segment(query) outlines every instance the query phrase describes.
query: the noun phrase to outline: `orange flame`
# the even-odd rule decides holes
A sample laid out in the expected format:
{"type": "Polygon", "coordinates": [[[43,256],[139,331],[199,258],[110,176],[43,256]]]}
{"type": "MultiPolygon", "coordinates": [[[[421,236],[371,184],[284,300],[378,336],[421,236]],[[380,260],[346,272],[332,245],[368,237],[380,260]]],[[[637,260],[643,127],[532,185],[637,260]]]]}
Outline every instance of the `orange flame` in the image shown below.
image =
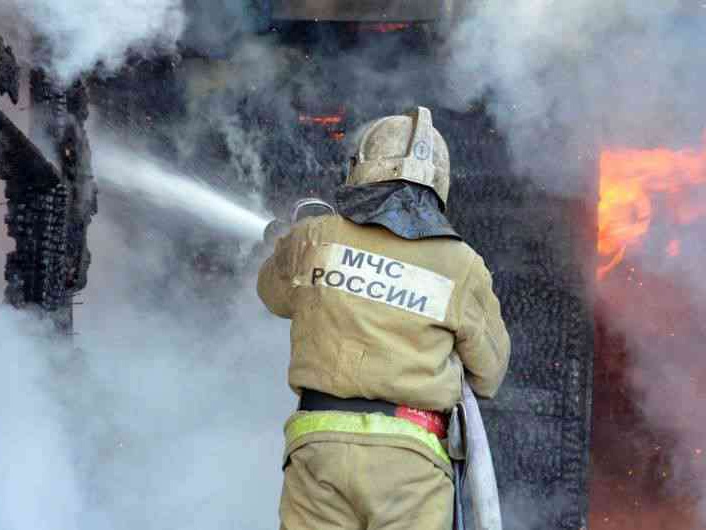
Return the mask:
{"type": "Polygon", "coordinates": [[[366,31],[380,33],[386,33],[402,31],[408,29],[412,25],[409,23],[364,23],[359,25],[359,29],[362,31],[366,31]]]}
{"type": "Polygon", "coordinates": [[[315,116],[300,114],[299,117],[299,123],[303,124],[312,125],[329,126],[336,125],[341,123],[343,119],[343,115],[331,115],[315,116]]]}
{"type": "Polygon", "coordinates": [[[327,134],[330,139],[339,142],[345,138],[345,131],[338,128],[343,122],[345,115],[345,109],[341,106],[336,113],[329,114],[315,115],[300,113],[298,116],[298,122],[303,125],[324,127],[327,131],[327,134]]]}
{"type": "MultiPolygon", "coordinates": [[[[597,269],[597,277],[601,279],[621,262],[629,248],[641,245],[649,231],[654,212],[653,200],[659,196],[665,206],[669,221],[676,225],[687,225],[706,215],[706,204],[700,203],[694,187],[706,183],[706,147],[701,151],[686,149],[676,151],[661,148],[649,150],[625,149],[609,149],[602,152],[600,159],[600,197],[598,209],[598,253],[606,262],[597,269]]],[[[668,256],[678,256],[681,251],[680,239],[672,239],[665,250],[668,256]]]]}

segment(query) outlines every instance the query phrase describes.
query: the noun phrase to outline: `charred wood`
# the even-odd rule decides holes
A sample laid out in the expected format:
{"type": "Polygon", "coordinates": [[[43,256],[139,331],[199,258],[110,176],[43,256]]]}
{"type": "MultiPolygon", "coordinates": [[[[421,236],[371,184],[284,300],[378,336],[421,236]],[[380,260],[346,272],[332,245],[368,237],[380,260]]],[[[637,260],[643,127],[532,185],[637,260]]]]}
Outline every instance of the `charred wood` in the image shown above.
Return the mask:
{"type": "Polygon", "coordinates": [[[8,202],[8,213],[5,220],[8,226],[8,233],[16,242],[16,250],[8,255],[5,272],[7,283],[5,298],[7,302],[18,308],[35,305],[46,311],[56,311],[65,299],[65,265],[68,187],[65,180],[58,171],[10,120],[0,112],[0,152],[3,161],[0,167],[0,178],[7,181],[5,192],[8,202]]]}
{"type": "Polygon", "coordinates": [[[59,265],[52,269],[55,284],[61,287],[62,295],[51,300],[48,310],[55,312],[55,320],[60,330],[71,333],[73,324],[71,298],[87,284],[87,273],[91,258],[87,245],[87,233],[91,218],[97,211],[96,189],[91,169],[90,149],[84,124],[88,116],[88,95],[84,84],[80,79],[66,89],[58,88],[42,70],[33,70],[30,78],[33,109],[33,126],[36,131],[41,131],[52,140],[65,189],[56,190],[56,199],[61,203],[65,194],[65,224],[62,231],[63,242],[56,249],[63,254],[59,265]]]}
{"type": "Polygon", "coordinates": [[[41,151],[14,125],[15,124],[0,111],[0,154],[2,154],[2,164],[0,164],[0,178],[7,181],[9,190],[23,186],[27,186],[36,189],[48,189],[61,182],[62,178],[59,172],[54,165],[47,161],[41,151]]]}
{"type": "Polygon", "coordinates": [[[90,150],[83,125],[88,115],[88,99],[83,83],[77,82],[66,90],[58,89],[42,71],[34,70],[31,75],[32,118],[31,134],[47,137],[55,149],[48,156],[56,162],[56,166],[49,162],[36,146],[4,116],[0,115],[0,145],[3,163],[0,167],[0,178],[7,181],[5,192],[8,202],[7,222],[9,235],[16,241],[16,249],[7,256],[5,275],[8,283],[5,294],[5,301],[18,308],[35,307],[52,319],[60,332],[71,335],[73,326],[71,297],[85,286],[90,258],[86,243],[88,226],[96,208],[96,193],[90,166],[90,150]]]}
{"type": "Polygon", "coordinates": [[[595,257],[595,242],[591,234],[596,221],[591,217],[592,205],[580,200],[552,196],[539,189],[529,180],[516,175],[512,170],[507,157],[502,158],[503,142],[489,123],[479,129],[480,138],[461,133],[458,123],[435,124],[456,132],[449,135],[452,152],[473,163],[457,168],[449,207],[450,217],[466,241],[483,255],[494,273],[494,287],[502,303],[503,315],[512,339],[513,353],[507,379],[496,399],[481,403],[494,457],[506,527],[511,530],[545,528],[575,530],[587,527],[588,501],[588,475],[593,363],[593,321],[587,274],[595,257]]]}

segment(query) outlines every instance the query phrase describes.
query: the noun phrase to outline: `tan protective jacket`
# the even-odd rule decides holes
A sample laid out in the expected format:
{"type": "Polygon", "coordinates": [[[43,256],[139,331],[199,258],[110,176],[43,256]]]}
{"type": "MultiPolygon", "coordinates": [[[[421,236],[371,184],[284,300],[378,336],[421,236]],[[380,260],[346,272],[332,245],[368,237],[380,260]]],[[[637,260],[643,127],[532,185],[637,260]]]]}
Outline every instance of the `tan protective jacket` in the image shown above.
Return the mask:
{"type": "Polygon", "coordinates": [[[492,290],[492,278],[481,257],[463,242],[447,238],[406,240],[379,226],[359,226],[340,216],[324,216],[306,219],[295,225],[287,235],[277,241],[274,254],[261,267],[258,282],[258,294],[271,312],[292,320],[289,383],[295,393],[306,387],[343,398],[358,397],[383,400],[428,410],[449,411],[461,396],[462,363],[472,375],[472,385],[477,394],[487,397],[495,395],[506,373],[510,350],[510,342],[501,315],[498,301],[492,290]]]}

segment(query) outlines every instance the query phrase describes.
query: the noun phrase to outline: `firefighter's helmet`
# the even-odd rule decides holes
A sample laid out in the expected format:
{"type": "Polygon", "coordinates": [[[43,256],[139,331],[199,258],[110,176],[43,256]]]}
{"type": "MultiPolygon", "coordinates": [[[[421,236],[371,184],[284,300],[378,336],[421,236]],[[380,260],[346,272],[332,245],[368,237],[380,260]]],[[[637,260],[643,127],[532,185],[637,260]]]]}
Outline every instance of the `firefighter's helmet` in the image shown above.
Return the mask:
{"type": "Polygon", "coordinates": [[[372,123],[363,133],[358,146],[356,154],[352,159],[346,180],[346,185],[352,186],[399,180],[407,181],[425,186],[434,190],[439,199],[442,211],[445,210],[449,189],[449,175],[450,167],[448,147],[440,133],[433,127],[430,109],[419,107],[411,114],[390,116],[382,118],[372,123]]]}

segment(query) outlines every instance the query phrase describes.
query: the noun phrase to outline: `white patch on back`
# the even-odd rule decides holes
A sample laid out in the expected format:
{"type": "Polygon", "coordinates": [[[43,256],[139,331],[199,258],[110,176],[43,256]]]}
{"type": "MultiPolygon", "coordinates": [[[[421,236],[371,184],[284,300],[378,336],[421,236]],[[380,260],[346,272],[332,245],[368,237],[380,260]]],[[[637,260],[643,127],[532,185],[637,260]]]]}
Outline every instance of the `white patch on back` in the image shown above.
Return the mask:
{"type": "Polygon", "coordinates": [[[380,303],[441,322],[445,321],[454,286],[454,281],[429,270],[385,256],[338,244],[323,244],[316,252],[316,256],[308,264],[304,274],[308,274],[308,285],[318,287],[333,288],[361,298],[380,303]]]}

